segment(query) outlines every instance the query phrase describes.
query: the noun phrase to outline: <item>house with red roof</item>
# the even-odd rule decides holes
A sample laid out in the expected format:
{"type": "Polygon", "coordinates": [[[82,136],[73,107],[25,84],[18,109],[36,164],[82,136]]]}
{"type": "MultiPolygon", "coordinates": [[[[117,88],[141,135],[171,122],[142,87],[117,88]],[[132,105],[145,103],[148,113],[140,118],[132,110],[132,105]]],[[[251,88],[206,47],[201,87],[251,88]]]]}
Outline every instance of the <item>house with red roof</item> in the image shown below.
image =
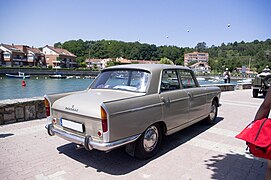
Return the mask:
{"type": "Polygon", "coordinates": [[[10,66],[8,67],[17,66],[22,66],[27,64],[24,52],[17,48],[12,44],[12,45],[5,44],[1,44],[0,47],[2,59],[2,66],[10,66]]]}
{"type": "Polygon", "coordinates": [[[12,44],[12,45],[5,44],[1,44],[0,47],[0,64],[3,66],[7,66],[11,67],[18,66],[45,66],[45,58],[43,53],[37,48],[31,47],[24,45],[16,45],[12,44]]]}
{"type": "Polygon", "coordinates": [[[45,56],[47,67],[51,65],[54,68],[71,68],[78,67],[78,65],[76,62],[76,58],[77,56],[68,51],[68,50],[60,48],[55,48],[51,46],[45,45],[47,46],[43,47],[42,51],[45,55],[45,56]]]}
{"type": "Polygon", "coordinates": [[[27,47],[27,60],[29,63],[30,64],[34,66],[39,66],[46,67],[45,55],[43,53],[40,49],[33,47],[27,47]]]}

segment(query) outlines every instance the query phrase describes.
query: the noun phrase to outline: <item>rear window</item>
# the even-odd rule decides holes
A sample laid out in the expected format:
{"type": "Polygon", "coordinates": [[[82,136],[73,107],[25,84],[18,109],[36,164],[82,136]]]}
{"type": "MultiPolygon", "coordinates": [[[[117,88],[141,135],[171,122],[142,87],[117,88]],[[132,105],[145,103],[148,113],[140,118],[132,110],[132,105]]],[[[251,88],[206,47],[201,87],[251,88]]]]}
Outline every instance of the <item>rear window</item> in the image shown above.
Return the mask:
{"type": "Polygon", "coordinates": [[[109,70],[101,73],[97,78],[90,88],[93,89],[114,89],[130,91],[137,92],[146,92],[150,79],[150,73],[145,71],[139,70],[109,70]]]}

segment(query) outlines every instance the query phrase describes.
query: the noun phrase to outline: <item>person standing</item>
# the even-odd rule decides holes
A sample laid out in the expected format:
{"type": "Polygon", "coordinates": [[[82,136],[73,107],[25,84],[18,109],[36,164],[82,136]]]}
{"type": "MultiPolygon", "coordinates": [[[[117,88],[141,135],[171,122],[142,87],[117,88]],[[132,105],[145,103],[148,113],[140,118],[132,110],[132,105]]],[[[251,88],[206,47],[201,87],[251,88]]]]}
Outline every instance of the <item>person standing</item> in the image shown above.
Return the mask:
{"type": "MultiPolygon", "coordinates": [[[[258,110],[255,116],[254,120],[257,120],[265,118],[269,116],[269,114],[271,107],[271,88],[269,88],[264,100],[258,110]]],[[[267,160],[268,162],[268,164],[266,174],[266,180],[271,180],[271,160],[267,160]]],[[[271,136],[271,131],[270,134],[271,136]]]]}
{"type": "Polygon", "coordinates": [[[226,68],[224,74],[223,72],[224,83],[230,83],[230,72],[228,68],[226,68]]]}

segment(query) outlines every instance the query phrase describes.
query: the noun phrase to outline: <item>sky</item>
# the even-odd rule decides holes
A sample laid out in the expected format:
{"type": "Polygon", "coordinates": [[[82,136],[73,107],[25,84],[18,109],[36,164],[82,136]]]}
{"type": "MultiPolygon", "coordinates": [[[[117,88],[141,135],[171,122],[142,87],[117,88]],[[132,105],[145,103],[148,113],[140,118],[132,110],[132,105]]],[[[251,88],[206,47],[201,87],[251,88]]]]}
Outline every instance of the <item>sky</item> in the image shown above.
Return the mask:
{"type": "Polygon", "coordinates": [[[47,45],[54,45],[54,43],[80,39],[85,40],[115,40],[127,42],[137,42],[159,45],[172,45],[180,47],[194,47],[200,42],[205,42],[209,48],[211,45],[220,46],[221,43],[238,42],[244,41],[249,42],[256,40],[264,41],[271,37],[271,0],[131,0],[35,0],[0,0],[0,43],[9,44],[17,44],[38,47],[43,47],[47,45]]]}

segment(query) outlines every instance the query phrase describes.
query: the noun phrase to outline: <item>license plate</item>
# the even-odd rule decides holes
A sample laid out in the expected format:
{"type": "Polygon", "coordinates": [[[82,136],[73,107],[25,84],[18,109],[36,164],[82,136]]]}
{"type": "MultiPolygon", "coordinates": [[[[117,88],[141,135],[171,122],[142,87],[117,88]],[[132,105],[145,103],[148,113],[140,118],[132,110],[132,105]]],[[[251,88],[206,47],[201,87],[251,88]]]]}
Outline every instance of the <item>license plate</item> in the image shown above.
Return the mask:
{"type": "Polygon", "coordinates": [[[60,121],[61,119],[61,124],[62,126],[76,131],[83,132],[83,124],[71,121],[64,119],[61,118],[60,121]]]}

